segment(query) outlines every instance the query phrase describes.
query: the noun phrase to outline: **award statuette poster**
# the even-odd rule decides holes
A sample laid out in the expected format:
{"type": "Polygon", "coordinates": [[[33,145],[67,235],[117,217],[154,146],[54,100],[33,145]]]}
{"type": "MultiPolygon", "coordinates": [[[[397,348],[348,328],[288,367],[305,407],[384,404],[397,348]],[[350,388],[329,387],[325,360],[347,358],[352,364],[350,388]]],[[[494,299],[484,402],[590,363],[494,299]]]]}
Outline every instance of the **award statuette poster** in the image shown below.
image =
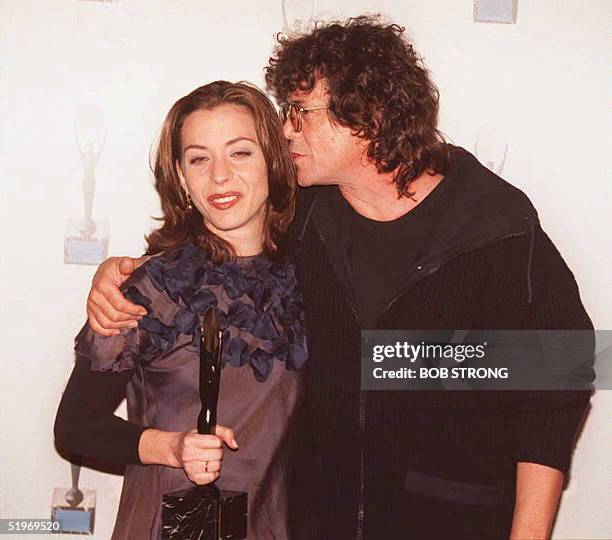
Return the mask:
{"type": "MultiPolygon", "coordinates": [[[[247,530],[247,494],[231,491],[221,490],[212,484],[177,491],[163,496],[162,505],[162,539],[167,540],[216,540],[227,539],[237,540],[246,538],[247,530]]],[[[217,407],[221,375],[222,333],[219,326],[214,307],[210,307],[203,316],[201,325],[199,390],[202,408],[198,418],[198,434],[211,434],[217,421],[217,407]]]]}
{"type": "Polygon", "coordinates": [[[94,531],[96,500],[96,490],[80,490],[78,485],[81,465],[76,463],[71,463],[71,468],[72,486],[69,488],[55,488],[53,492],[51,520],[61,522],[61,530],[57,532],[64,534],[73,534],[92,535],[94,531]]]}
{"type": "Polygon", "coordinates": [[[494,173],[501,175],[505,166],[509,147],[502,132],[492,126],[488,125],[481,128],[474,145],[474,153],[481,163],[494,173]]]}
{"type": "Polygon", "coordinates": [[[288,33],[293,33],[297,34],[310,31],[313,26],[314,4],[314,0],[282,0],[282,10],[285,26],[284,31],[288,33]]]}
{"type": "Polygon", "coordinates": [[[83,168],[82,186],[83,194],[83,217],[79,219],[71,219],[67,220],[64,244],[64,264],[82,264],[99,265],[107,256],[109,227],[107,221],[94,221],[92,216],[96,185],[95,170],[103,150],[106,138],[106,128],[104,111],[101,107],[93,105],[80,107],[75,118],[74,127],[75,143],[83,168]]]}

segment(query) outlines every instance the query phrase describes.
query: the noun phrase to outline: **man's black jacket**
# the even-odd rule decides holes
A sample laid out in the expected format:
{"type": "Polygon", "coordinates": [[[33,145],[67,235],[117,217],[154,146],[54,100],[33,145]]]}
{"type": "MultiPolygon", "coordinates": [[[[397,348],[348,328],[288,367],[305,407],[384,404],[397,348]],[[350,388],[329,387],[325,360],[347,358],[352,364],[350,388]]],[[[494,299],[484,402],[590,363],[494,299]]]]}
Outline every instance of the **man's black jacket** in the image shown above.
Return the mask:
{"type": "MultiPolygon", "coordinates": [[[[310,356],[306,366],[307,388],[290,493],[291,539],[501,539],[508,539],[514,504],[516,463],[520,461],[537,463],[568,471],[574,438],[589,401],[588,391],[455,392],[445,391],[360,391],[360,330],[335,236],[334,217],[327,202],[332,185],[302,189],[294,229],[298,274],[304,291],[310,356]]],[[[582,304],[574,277],[550,239],[541,229],[535,209],[524,194],[479,164],[473,156],[461,148],[451,148],[451,167],[445,180],[453,183],[453,198],[425,244],[425,252],[406,273],[406,285],[377,323],[376,329],[507,329],[593,329],[582,304]]]]}

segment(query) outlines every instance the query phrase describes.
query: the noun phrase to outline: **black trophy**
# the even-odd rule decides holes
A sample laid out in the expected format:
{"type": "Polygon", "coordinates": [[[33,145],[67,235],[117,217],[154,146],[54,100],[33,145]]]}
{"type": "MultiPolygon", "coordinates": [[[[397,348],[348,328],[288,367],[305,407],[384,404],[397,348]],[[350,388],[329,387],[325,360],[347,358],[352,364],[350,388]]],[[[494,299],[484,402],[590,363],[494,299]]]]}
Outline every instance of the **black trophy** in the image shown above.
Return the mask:
{"type": "MultiPolygon", "coordinates": [[[[221,490],[212,484],[202,486],[197,486],[163,495],[162,502],[162,539],[167,540],[198,540],[245,539],[247,532],[247,493],[221,490]]],[[[214,308],[209,307],[202,320],[202,330],[200,344],[200,367],[199,388],[202,408],[198,418],[198,434],[211,434],[216,422],[221,370],[222,335],[214,308]]]]}

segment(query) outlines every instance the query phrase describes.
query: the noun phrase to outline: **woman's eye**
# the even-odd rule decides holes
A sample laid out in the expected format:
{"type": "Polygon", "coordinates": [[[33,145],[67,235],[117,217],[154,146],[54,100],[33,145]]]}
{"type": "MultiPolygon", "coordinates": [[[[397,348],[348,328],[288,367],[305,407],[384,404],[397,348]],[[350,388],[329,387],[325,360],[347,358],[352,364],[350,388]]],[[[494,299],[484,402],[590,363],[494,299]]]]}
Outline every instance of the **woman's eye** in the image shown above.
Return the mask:
{"type": "Polygon", "coordinates": [[[253,153],[250,151],[237,151],[232,154],[235,157],[244,157],[249,156],[253,153]]]}
{"type": "Polygon", "coordinates": [[[189,162],[191,165],[195,165],[200,164],[209,159],[203,156],[197,156],[190,159],[189,162]]]}

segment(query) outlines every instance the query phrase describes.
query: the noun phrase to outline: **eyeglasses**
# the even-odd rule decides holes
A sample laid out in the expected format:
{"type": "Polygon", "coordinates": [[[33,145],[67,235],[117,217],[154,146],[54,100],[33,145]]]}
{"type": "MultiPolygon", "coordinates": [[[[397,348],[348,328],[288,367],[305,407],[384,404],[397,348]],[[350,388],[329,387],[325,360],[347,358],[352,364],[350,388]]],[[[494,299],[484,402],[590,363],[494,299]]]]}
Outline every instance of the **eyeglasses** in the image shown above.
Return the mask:
{"type": "Polygon", "coordinates": [[[302,107],[294,103],[286,102],[281,104],[280,109],[280,117],[283,125],[289,118],[296,134],[302,130],[303,121],[302,116],[304,112],[327,109],[329,108],[328,106],[302,107]]]}

